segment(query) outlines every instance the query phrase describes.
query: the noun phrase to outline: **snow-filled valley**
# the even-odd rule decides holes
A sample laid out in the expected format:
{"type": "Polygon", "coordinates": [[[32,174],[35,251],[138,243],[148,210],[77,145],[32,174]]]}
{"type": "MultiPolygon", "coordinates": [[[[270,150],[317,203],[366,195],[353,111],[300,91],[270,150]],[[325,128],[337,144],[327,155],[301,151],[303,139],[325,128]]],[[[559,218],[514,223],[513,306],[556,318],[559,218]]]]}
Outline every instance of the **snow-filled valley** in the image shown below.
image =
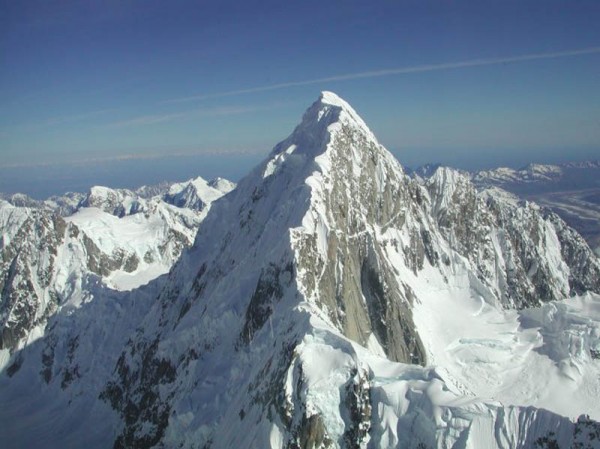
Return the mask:
{"type": "Polygon", "coordinates": [[[431,364],[439,367],[443,377],[455,393],[471,397],[484,397],[506,404],[523,406],[532,405],[574,418],[584,411],[595,419],[600,419],[600,409],[597,399],[600,395],[600,364],[597,360],[600,346],[600,295],[590,293],[520,311],[499,309],[471,291],[466,275],[455,277],[456,284],[442,289],[436,288],[436,273],[431,273],[433,277],[421,276],[423,297],[414,308],[415,323],[428,351],[428,359],[431,364]]]}
{"type": "Polygon", "coordinates": [[[71,193],[43,201],[36,201],[19,194],[0,201],[0,224],[2,228],[0,278],[2,297],[0,304],[0,322],[3,329],[0,347],[0,366],[4,366],[9,350],[22,347],[42,335],[47,321],[55,312],[64,307],[76,307],[98,295],[102,296],[102,289],[133,290],[168,272],[184,248],[191,245],[199,226],[209,209],[211,202],[235,188],[231,182],[219,178],[209,184],[201,178],[170,185],[146,186],[134,191],[95,186],[87,194],[71,193]]]}
{"type": "Polygon", "coordinates": [[[26,207],[2,203],[2,283],[3,365],[0,377],[0,433],[4,447],[225,448],[595,448],[600,447],[600,295],[600,263],[585,241],[555,214],[497,188],[477,189],[468,175],[442,167],[427,178],[409,177],[349,104],[331,92],[323,92],[290,136],[235,187],[221,180],[211,185],[201,181],[133,192],[97,189],[71,207],[68,199],[26,207]],[[70,259],[86,268],[69,273],[70,259]],[[71,209],[62,219],[58,207],[71,209]],[[198,193],[210,187],[212,196],[198,193]]]}

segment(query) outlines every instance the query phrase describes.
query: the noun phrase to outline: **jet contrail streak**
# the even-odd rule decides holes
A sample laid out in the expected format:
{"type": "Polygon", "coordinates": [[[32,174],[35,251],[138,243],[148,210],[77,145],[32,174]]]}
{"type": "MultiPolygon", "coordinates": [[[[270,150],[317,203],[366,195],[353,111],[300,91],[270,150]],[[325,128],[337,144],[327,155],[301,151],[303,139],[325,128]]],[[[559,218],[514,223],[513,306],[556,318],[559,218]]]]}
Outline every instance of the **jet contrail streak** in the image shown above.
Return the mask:
{"type": "Polygon", "coordinates": [[[568,57],[589,54],[600,53],[600,46],[559,52],[530,54],[517,56],[478,59],[456,62],[434,64],[369,71],[346,74],[300,81],[294,81],[212,94],[200,95],[168,100],[167,103],[177,103],[233,96],[242,94],[277,90],[292,87],[309,85],[329,82],[371,78],[404,74],[428,72],[463,68],[496,65],[501,64],[568,57]]]}

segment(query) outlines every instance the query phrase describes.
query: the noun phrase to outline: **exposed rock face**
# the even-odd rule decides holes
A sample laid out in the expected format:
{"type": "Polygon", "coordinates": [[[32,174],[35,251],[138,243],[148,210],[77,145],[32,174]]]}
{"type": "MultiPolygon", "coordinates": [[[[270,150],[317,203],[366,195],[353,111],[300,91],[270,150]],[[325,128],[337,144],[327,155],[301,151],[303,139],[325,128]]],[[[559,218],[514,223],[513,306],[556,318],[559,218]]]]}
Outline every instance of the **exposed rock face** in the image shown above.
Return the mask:
{"type": "MultiPolygon", "coordinates": [[[[428,185],[409,179],[395,159],[380,146],[359,117],[340,99],[325,96],[307,111],[301,124],[288,139],[276,146],[268,160],[241,183],[229,200],[218,204],[206,220],[193,248],[171,273],[171,286],[161,293],[161,307],[145,319],[145,340],[157,332],[163,337],[159,345],[172,361],[180,385],[196,385],[194,393],[173,383],[162,390],[173,406],[170,421],[173,430],[165,432],[164,442],[177,442],[178,413],[184,397],[213,397],[202,382],[223,365],[222,354],[234,347],[237,352],[229,379],[226,375],[210,388],[225,389],[238,382],[236,365],[249,356],[253,362],[247,393],[253,398],[249,406],[242,393],[232,393],[228,404],[208,427],[212,428],[205,440],[210,447],[225,447],[251,441],[240,435],[224,436],[222,428],[234,413],[237,421],[280,422],[283,447],[365,447],[373,424],[369,374],[357,367],[346,372],[340,392],[342,416],[347,420],[341,434],[332,427],[331,417],[323,414],[322,398],[310,398],[311,379],[306,374],[313,362],[300,356],[306,309],[343,336],[365,346],[375,344],[391,360],[425,365],[427,357],[412,318],[412,303],[418,299],[409,279],[398,275],[403,265],[414,277],[429,266],[450,276],[455,264],[468,264],[475,287],[507,307],[525,307],[569,293],[568,280],[559,269],[567,265],[560,256],[536,277],[531,267],[558,237],[536,208],[514,204],[512,199],[493,203],[493,194],[479,194],[467,178],[455,172],[442,172],[428,185]],[[511,227],[513,213],[525,222],[526,235],[511,227]],[[493,245],[498,233],[507,236],[504,249],[493,245]],[[512,264],[509,269],[495,265],[500,257],[512,264]],[[190,353],[185,342],[192,334],[195,350],[190,353]],[[223,229],[222,222],[234,224],[223,229]]],[[[137,421],[123,424],[123,432],[143,427],[143,416],[137,421]]],[[[138,391],[143,385],[115,380],[126,391],[138,391]]],[[[128,355],[128,372],[140,371],[140,365],[128,355]]]]}
{"type": "MultiPolygon", "coordinates": [[[[306,181],[312,190],[313,201],[303,220],[303,229],[293,230],[293,247],[297,249],[297,262],[301,287],[305,296],[314,300],[343,334],[363,345],[374,335],[392,360],[425,364],[425,357],[411,317],[410,297],[388,268],[384,246],[388,244],[388,240],[378,238],[377,230],[392,227],[402,228],[411,212],[406,206],[411,203],[411,189],[398,162],[381,147],[358,116],[333,105],[318,103],[305,114],[304,121],[289,139],[278,146],[274,151],[297,147],[291,157],[305,149],[327,151],[316,159],[319,169],[306,181]],[[308,134],[315,142],[303,142],[306,130],[302,127],[322,123],[317,132],[308,134]],[[332,122],[338,127],[333,133],[329,128],[332,122]]],[[[423,253],[415,257],[422,262],[423,253]]]]}
{"type": "MultiPolygon", "coordinates": [[[[593,289],[597,263],[566,230],[560,231],[532,205],[521,205],[500,192],[477,193],[468,179],[452,171],[439,170],[431,181],[423,182],[407,177],[399,163],[382,147],[352,108],[334,94],[326,93],[305,113],[302,123],[236,189],[211,207],[194,242],[166,277],[130,294],[93,300],[69,316],[58,315],[43,344],[27,348],[10,382],[20,387],[28,375],[39,379],[40,363],[48,369],[41,401],[87,412],[62,421],[72,428],[89,428],[94,423],[107,423],[108,431],[91,435],[73,430],[73,442],[117,447],[287,448],[448,447],[531,447],[536,441],[570,445],[577,427],[570,419],[533,407],[512,407],[461,396],[435,368],[424,368],[430,356],[415,324],[417,303],[434,300],[429,281],[440,291],[462,281],[494,307],[522,308],[567,295],[578,288],[593,289]],[[91,318],[107,312],[114,314],[109,332],[91,318]],[[89,357],[90,342],[104,349],[89,357]],[[561,241],[576,242],[574,249],[562,250],[561,241]],[[578,260],[577,270],[567,267],[578,260]]],[[[27,441],[19,431],[18,418],[10,417],[10,432],[27,441]]],[[[12,395],[0,383],[0,399],[12,395]]],[[[58,447],[63,440],[56,436],[48,445],[58,447]]]]}
{"type": "Polygon", "coordinates": [[[10,206],[0,209],[4,234],[1,241],[0,290],[1,295],[0,308],[0,349],[13,348],[37,324],[43,321],[56,310],[60,300],[59,292],[54,289],[54,279],[57,268],[56,261],[59,248],[63,242],[67,225],[61,217],[36,210],[19,211],[10,206]]]}
{"type": "Polygon", "coordinates": [[[0,333],[0,349],[13,350],[27,343],[29,334],[36,328],[41,333],[49,317],[67,303],[76,306],[92,297],[98,280],[103,280],[111,287],[120,288],[108,279],[115,273],[127,274],[157,266],[164,272],[171,266],[185,248],[192,244],[197,229],[211,202],[233,188],[234,184],[224,180],[216,181],[221,190],[210,187],[202,178],[154,189],[144,188],[138,192],[94,186],[87,195],[72,193],[42,201],[33,200],[23,195],[11,195],[10,202],[0,201],[0,333]],[[203,203],[201,209],[195,203],[184,209],[170,206],[160,198],[170,192],[174,194],[193,186],[196,200],[203,203]],[[139,230],[149,240],[140,245],[135,244],[136,235],[123,238],[120,234],[131,233],[131,229],[139,230]],[[84,212],[88,212],[94,208],[123,220],[116,220],[98,213],[86,220],[84,212]],[[143,197],[157,190],[158,197],[143,197]]]}
{"type": "Polygon", "coordinates": [[[126,189],[114,189],[98,186],[94,186],[80,204],[79,207],[95,207],[115,216],[120,217],[137,213],[144,210],[145,206],[144,202],[140,200],[134,192],[126,189]]]}
{"type": "Polygon", "coordinates": [[[479,280],[506,307],[524,308],[538,305],[542,302],[560,299],[585,291],[600,292],[600,265],[588,246],[579,235],[565,224],[558,216],[541,209],[533,203],[520,201],[513,195],[495,188],[478,192],[467,175],[448,168],[439,168],[429,180],[425,181],[432,203],[432,215],[436,218],[440,233],[456,252],[470,261],[479,280]]]}

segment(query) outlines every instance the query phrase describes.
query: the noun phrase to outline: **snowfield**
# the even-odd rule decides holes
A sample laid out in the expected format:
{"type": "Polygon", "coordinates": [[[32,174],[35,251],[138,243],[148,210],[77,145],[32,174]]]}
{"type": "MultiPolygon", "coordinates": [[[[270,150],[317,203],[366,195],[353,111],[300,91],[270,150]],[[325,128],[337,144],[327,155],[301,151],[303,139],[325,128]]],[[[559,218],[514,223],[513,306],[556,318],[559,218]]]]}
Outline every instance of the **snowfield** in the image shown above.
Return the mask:
{"type": "Polygon", "coordinates": [[[123,251],[128,254],[134,254],[139,261],[138,265],[135,270],[129,272],[122,269],[118,269],[105,276],[104,280],[109,287],[119,290],[132,290],[169,271],[177,254],[159,253],[156,248],[158,241],[166,245],[169,241],[171,232],[175,231],[181,234],[188,241],[192,242],[197,228],[206,212],[200,214],[190,209],[181,209],[169,204],[156,203],[151,213],[138,213],[121,217],[117,217],[102,210],[94,207],[82,208],[74,214],[64,219],[68,223],[72,223],[88,235],[101,251],[107,254],[112,254],[117,251],[123,251]]]}
{"type": "Polygon", "coordinates": [[[600,359],[590,356],[600,350],[600,294],[590,293],[520,311],[502,309],[489,304],[479,295],[471,290],[466,276],[454,278],[458,282],[449,288],[444,288],[437,272],[421,273],[419,277],[422,295],[414,309],[415,323],[427,349],[430,364],[438,367],[448,385],[458,394],[495,400],[506,405],[533,406],[550,410],[561,415],[576,418],[584,412],[594,419],[600,420],[600,359]]]}
{"type": "MultiPolygon", "coordinates": [[[[478,192],[467,175],[441,167],[427,180],[410,178],[348,103],[331,92],[323,92],[291,134],[229,194],[211,203],[191,247],[185,250],[168,273],[129,291],[149,273],[148,240],[164,237],[146,201],[130,202],[130,193],[109,194],[109,207],[79,211],[68,224],[91,234],[86,245],[114,253],[113,239],[123,239],[120,249],[145,260],[128,274],[115,270],[107,279],[120,289],[88,286],[91,298],[52,314],[41,338],[4,356],[5,366],[0,376],[0,434],[6,447],[77,447],[226,449],[230,448],[317,449],[460,449],[597,448],[600,443],[600,391],[600,263],[583,239],[557,216],[495,188],[478,192]]],[[[195,194],[202,184],[163,194],[169,205],[185,204],[205,210],[195,194]]]]}

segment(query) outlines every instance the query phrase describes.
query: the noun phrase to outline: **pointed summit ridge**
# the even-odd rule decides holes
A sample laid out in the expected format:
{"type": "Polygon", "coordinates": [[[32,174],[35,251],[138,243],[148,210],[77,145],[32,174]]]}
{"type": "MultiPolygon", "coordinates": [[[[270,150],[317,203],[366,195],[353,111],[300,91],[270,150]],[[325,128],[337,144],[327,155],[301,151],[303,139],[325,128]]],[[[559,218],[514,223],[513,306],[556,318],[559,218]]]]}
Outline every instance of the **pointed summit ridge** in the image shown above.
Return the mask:
{"type": "Polygon", "coordinates": [[[80,308],[58,317],[45,336],[24,350],[0,379],[0,403],[14,406],[0,408],[0,420],[15,447],[30,447],[47,435],[47,417],[59,406],[67,412],[56,419],[60,430],[49,435],[49,448],[62,448],[66,439],[92,447],[272,448],[311,447],[513,447],[529,447],[553,434],[563,448],[581,431],[568,417],[584,412],[596,419],[600,410],[592,392],[600,389],[594,349],[600,347],[596,322],[582,327],[578,312],[591,309],[600,299],[593,293],[564,305],[552,302],[531,311],[505,313],[504,308],[523,309],[600,286],[600,266],[585,243],[557,218],[543,216],[537,208],[506,200],[493,192],[478,192],[468,177],[443,168],[429,181],[408,178],[398,161],[379,143],[357,113],[337,95],[324,91],[306,112],[297,128],[229,194],[213,202],[192,245],[166,276],[126,295],[97,297],[80,308]]]}
{"type": "Polygon", "coordinates": [[[338,109],[340,114],[339,119],[341,121],[354,121],[357,126],[372,134],[369,128],[357,112],[353,108],[350,104],[333,92],[327,91],[322,91],[318,101],[314,104],[319,104],[323,107],[332,107],[338,109]]]}
{"type": "Polygon", "coordinates": [[[320,95],[319,101],[322,103],[340,107],[344,108],[348,108],[352,109],[350,105],[344,100],[333,92],[329,91],[322,91],[320,95]]]}
{"type": "Polygon", "coordinates": [[[327,146],[344,127],[352,129],[363,135],[367,140],[375,142],[379,146],[375,137],[364,121],[348,103],[334,93],[324,91],[314,103],[306,110],[300,123],[289,137],[275,146],[270,156],[272,158],[285,153],[289,154],[293,153],[306,155],[313,158],[325,152],[327,146]]]}

